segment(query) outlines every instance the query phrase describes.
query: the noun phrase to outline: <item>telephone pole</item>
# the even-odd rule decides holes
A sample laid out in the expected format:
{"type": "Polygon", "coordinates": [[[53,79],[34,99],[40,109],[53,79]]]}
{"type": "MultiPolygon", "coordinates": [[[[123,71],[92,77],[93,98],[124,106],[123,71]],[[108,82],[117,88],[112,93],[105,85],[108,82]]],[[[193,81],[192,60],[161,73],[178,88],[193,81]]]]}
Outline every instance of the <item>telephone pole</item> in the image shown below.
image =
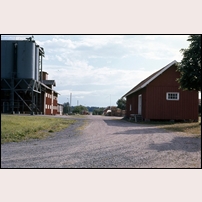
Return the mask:
{"type": "Polygon", "coordinates": [[[111,108],[111,93],[110,95],[110,110],[111,108]]]}
{"type": "Polygon", "coordinates": [[[70,114],[71,112],[71,107],[72,97],[72,93],[70,93],[70,114]]]}

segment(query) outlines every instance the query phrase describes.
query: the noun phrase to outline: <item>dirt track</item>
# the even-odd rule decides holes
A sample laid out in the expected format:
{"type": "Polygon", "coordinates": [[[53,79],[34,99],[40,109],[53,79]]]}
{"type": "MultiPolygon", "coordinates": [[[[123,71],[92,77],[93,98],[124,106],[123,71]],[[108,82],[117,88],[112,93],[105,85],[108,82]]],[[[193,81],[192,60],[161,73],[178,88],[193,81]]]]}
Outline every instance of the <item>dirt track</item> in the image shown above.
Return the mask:
{"type": "MultiPolygon", "coordinates": [[[[4,168],[201,168],[201,139],[192,137],[185,136],[183,133],[175,133],[162,129],[158,129],[148,125],[130,123],[122,120],[121,118],[97,116],[88,115],[85,119],[81,119],[74,125],[44,140],[34,140],[26,142],[16,143],[10,143],[1,145],[1,167],[4,168]]],[[[66,118],[73,118],[71,117],[63,117],[66,118]]]]}

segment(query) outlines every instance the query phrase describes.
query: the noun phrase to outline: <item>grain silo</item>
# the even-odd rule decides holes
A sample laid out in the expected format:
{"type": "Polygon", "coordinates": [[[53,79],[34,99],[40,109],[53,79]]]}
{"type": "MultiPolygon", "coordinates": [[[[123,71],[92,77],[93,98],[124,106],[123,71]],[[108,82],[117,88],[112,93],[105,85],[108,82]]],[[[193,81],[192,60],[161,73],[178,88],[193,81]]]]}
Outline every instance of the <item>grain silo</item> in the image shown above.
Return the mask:
{"type": "Polygon", "coordinates": [[[41,104],[42,97],[44,93],[41,92],[46,90],[46,86],[42,85],[39,79],[39,71],[42,71],[42,57],[44,57],[44,52],[43,48],[36,44],[32,37],[31,37],[26,40],[1,40],[1,103],[1,112],[6,113],[14,113],[18,112],[27,113],[27,112],[32,114],[37,113],[41,113],[43,110],[41,104]]]}
{"type": "Polygon", "coordinates": [[[10,79],[12,76],[13,69],[15,64],[14,63],[14,43],[12,42],[7,41],[9,42],[7,42],[1,41],[1,78],[3,78],[10,79]]]}
{"type": "Polygon", "coordinates": [[[35,80],[37,80],[38,82],[39,78],[39,47],[40,46],[36,45],[35,50],[35,80]]]}
{"type": "Polygon", "coordinates": [[[34,41],[19,41],[17,44],[17,78],[22,79],[31,79],[36,80],[35,77],[35,61],[36,56],[35,53],[35,49],[36,45],[34,41]]]}

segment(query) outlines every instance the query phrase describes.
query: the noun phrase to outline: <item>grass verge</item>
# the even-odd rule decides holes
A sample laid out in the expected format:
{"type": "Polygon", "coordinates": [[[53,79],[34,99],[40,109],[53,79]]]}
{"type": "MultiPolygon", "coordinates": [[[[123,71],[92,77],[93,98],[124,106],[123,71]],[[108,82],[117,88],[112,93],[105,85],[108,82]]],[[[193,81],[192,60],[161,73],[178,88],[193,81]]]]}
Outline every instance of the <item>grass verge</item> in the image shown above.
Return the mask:
{"type": "Polygon", "coordinates": [[[179,132],[183,132],[190,136],[196,137],[200,138],[201,136],[201,117],[199,117],[199,122],[182,123],[162,122],[149,122],[145,124],[154,125],[156,127],[165,129],[167,130],[179,132]]]}
{"type": "Polygon", "coordinates": [[[89,123],[88,120],[84,120],[82,125],[77,128],[76,130],[81,131],[85,129],[85,128],[88,124],[89,123]]]}
{"type": "Polygon", "coordinates": [[[53,133],[61,130],[76,122],[76,120],[67,119],[59,118],[55,118],[40,116],[32,116],[26,115],[28,116],[16,115],[1,115],[1,144],[9,142],[18,142],[31,139],[42,139],[46,137],[51,135],[53,133]]]}

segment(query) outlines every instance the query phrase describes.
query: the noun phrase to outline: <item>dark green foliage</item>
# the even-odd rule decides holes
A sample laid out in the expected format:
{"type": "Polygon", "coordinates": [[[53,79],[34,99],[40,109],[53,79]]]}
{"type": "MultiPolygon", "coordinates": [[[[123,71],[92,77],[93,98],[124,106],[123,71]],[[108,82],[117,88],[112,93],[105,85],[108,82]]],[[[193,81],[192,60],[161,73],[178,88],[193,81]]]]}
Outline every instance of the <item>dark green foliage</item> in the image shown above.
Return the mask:
{"type": "Polygon", "coordinates": [[[187,49],[183,49],[179,50],[181,51],[183,55],[183,59],[181,61],[178,65],[177,71],[179,71],[181,76],[178,80],[178,81],[180,84],[180,88],[184,89],[185,90],[194,90],[201,91],[201,35],[190,35],[187,41],[190,41],[190,44],[188,48],[187,49]]]}
{"type": "Polygon", "coordinates": [[[121,110],[125,110],[126,106],[126,99],[122,98],[120,99],[116,102],[117,106],[117,108],[120,108],[121,110]]]}
{"type": "Polygon", "coordinates": [[[79,105],[80,106],[76,106],[74,107],[72,112],[74,113],[83,114],[84,111],[87,111],[87,108],[85,106],[79,105]]]}
{"type": "Polygon", "coordinates": [[[69,113],[70,108],[69,107],[69,102],[65,103],[63,105],[63,114],[65,114],[69,113]]]}
{"type": "Polygon", "coordinates": [[[102,115],[104,110],[104,108],[98,108],[100,107],[96,108],[95,108],[92,113],[94,115],[102,115]]]}

